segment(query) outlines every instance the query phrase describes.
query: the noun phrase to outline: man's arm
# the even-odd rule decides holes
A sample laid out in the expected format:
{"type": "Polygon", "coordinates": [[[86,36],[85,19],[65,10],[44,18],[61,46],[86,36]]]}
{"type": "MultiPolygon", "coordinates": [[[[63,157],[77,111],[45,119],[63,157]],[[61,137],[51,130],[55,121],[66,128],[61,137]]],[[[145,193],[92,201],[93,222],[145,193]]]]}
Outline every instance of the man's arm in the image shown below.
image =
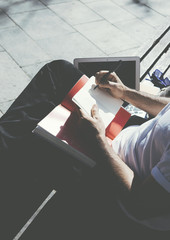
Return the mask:
{"type": "Polygon", "coordinates": [[[114,151],[113,149],[103,137],[99,137],[97,141],[98,141],[97,145],[100,150],[98,150],[99,156],[105,163],[107,165],[106,170],[106,174],[110,174],[110,180],[112,181],[115,188],[114,189],[119,196],[122,202],[129,212],[138,219],[146,219],[150,217],[158,216],[161,214],[169,212],[170,214],[170,194],[159,184],[156,181],[151,175],[146,179],[141,181],[141,179],[136,175],[134,173],[120,158],[114,151]]]}
{"type": "Polygon", "coordinates": [[[134,176],[133,172],[119,157],[113,150],[111,146],[109,145],[105,135],[105,128],[103,123],[99,115],[98,108],[95,104],[91,111],[91,116],[87,115],[82,109],[79,110],[80,116],[80,130],[84,132],[83,136],[88,138],[87,139],[87,140],[91,147],[94,151],[94,156],[97,160],[99,162],[103,165],[107,172],[106,174],[110,174],[111,177],[114,183],[115,181],[117,186],[119,186],[118,190],[119,194],[128,196],[127,195],[130,193],[134,176]]]}
{"type": "MultiPolygon", "coordinates": [[[[104,126],[99,115],[97,106],[93,106],[91,116],[88,115],[80,109],[80,123],[82,124],[81,128],[84,132],[84,136],[86,136],[91,148],[94,149],[94,153],[96,153],[96,159],[102,163],[104,167],[105,175],[107,180],[107,184],[113,185],[113,191],[117,192],[121,199],[124,204],[127,208],[136,218],[141,219],[145,219],[149,217],[157,216],[165,212],[170,211],[170,194],[161,187],[154,179],[151,175],[144,181],[141,181],[127,165],[120,158],[114,151],[108,143],[106,139],[105,134],[104,126]]],[[[105,181],[105,179],[102,180],[105,181]]]]}
{"type": "Polygon", "coordinates": [[[152,116],[156,116],[170,101],[170,98],[163,97],[157,96],[143,92],[138,91],[130,89],[131,88],[126,88],[126,89],[124,92],[124,100],[139,108],[152,115],[152,116]]]}
{"type": "Polygon", "coordinates": [[[100,83],[100,81],[102,77],[106,72],[105,71],[101,71],[101,72],[96,73],[96,81],[100,88],[102,88],[107,89],[110,93],[112,95],[116,98],[120,98],[124,100],[145,111],[153,116],[156,116],[165,106],[167,104],[170,102],[170,98],[156,96],[151,94],[149,94],[131,89],[125,86],[119,78],[115,73],[111,73],[108,77],[108,81],[105,83],[100,83]]]}

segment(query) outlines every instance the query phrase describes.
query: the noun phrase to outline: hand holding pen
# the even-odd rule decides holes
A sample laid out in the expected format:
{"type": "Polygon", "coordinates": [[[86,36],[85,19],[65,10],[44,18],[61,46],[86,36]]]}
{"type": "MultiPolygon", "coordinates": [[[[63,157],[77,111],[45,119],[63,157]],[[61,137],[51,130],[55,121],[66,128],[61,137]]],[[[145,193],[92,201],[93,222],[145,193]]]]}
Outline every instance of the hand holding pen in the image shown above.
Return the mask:
{"type": "Polygon", "coordinates": [[[101,71],[97,73],[96,74],[96,82],[98,83],[97,87],[100,86],[100,88],[108,91],[113,97],[118,98],[124,100],[124,94],[126,90],[128,87],[125,86],[115,72],[109,72],[101,71]],[[104,80],[106,82],[103,82],[103,79],[105,79],[104,76],[106,76],[106,80],[104,80]]]}
{"type": "Polygon", "coordinates": [[[118,63],[118,66],[117,64],[116,68],[113,69],[108,71],[108,72],[104,74],[100,80],[99,84],[94,87],[94,91],[97,87],[99,87],[100,82],[101,83],[105,83],[108,77],[112,72],[116,72],[120,67],[122,65],[122,61],[121,59],[118,63]]]}

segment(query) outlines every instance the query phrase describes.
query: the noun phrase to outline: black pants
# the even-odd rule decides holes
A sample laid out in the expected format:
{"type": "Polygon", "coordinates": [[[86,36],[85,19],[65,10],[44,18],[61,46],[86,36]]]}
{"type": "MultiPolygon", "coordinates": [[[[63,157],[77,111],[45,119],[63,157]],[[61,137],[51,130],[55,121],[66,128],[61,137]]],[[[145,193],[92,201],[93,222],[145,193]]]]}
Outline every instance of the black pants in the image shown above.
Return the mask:
{"type": "MultiPolygon", "coordinates": [[[[82,73],[75,69],[71,63],[62,60],[58,60],[45,65],[37,74],[26,88],[20,95],[0,120],[0,149],[1,161],[7,167],[11,166],[15,167],[17,165],[18,170],[25,168],[26,172],[31,171],[28,175],[36,173],[36,177],[40,173],[43,168],[44,161],[50,163],[54,157],[51,152],[51,148],[45,147],[41,141],[33,136],[32,131],[40,120],[44,117],[57,105],[61,102],[67,93],[82,75],[82,73]]],[[[55,157],[56,159],[60,159],[60,155],[55,157]]]]}
{"type": "MultiPolygon", "coordinates": [[[[1,202],[0,200],[1,211],[0,216],[3,221],[5,226],[1,232],[3,239],[11,239],[26,222],[33,213],[42,202],[44,198],[54,187],[58,192],[49,205],[39,218],[32,225],[24,235],[22,239],[58,239],[66,239],[70,238],[79,239],[111,239],[115,236],[118,239],[122,239],[127,230],[130,233],[129,238],[135,232],[134,227],[131,223],[122,213],[113,199],[112,190],[105,184],[104,177],[100,171],[95,170],[82,180],[79,179],[72,168],[70,158],[67,154],[55,149],[43,141],[35,137],[32,133],[32,131],[40,120],[48,114],[54,107],[60,103],[71,88],[83,74],[68,62],[61,60],[57,60],[45,65],[37,74],[0,120],[0,157],[1,161],[0,174],[1,179],[0,183],[1,187],[1,202]],[[60,198],[60,192],[63,197],[60,198]],[[74,184],[77,186],[75,189],[74,184]]],[[[140,230],[140,227],[135,225],[136,229],[140,230]]]]}
{"type": "MultiPolygon", "coordinates": [[[[82,75],[82,73],[73,67],[71,63],[62,60],[58,60],[45,65],[36,75],[25,89],[2,117],[0,121],[0,187],[1,191],[0,210],[1,219],[9,230],[4,232],[5,236],[15,224],[15,218],[21,219],[21,224],[23,225],[44,199],[53,188],[60,192],[64,189],[74,185],[75,182],[78,181],[77,176],[73,170],[70,159],[68,155],[54,148],[32,134],[32,131],[40,120],[44,117],[57,105],[61,102],[67,93],[82,75]]],[[[18,231],[21,226],[18,225],[18,231]]],[[[16,232],[15,228],[12,232],[16,232]]],[[[3,239],[8,239],[3,236],[3,239]]]]}

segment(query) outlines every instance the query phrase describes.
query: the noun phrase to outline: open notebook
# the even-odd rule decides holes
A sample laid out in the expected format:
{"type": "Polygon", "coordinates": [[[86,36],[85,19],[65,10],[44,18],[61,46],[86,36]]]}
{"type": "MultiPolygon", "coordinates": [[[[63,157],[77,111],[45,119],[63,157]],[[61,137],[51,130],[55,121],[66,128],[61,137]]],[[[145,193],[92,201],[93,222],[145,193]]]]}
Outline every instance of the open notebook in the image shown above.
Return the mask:
{"type": "Polygon", "coordinates": [[[76,105],[83,109],[86,113],[91,114],[91,109],[94,104],[98,104],[97,105],[99,109],[99,113],[104,123],[105,127],[106,128],[114,118],[116,114],[122,105],[123,101],[119,99],[113,98],[109,93],[104,90],[102,90],[99,88],[94,89],[96,85],[95,82],[95,78],[93,75],[88,81],[74,96],[71,100],[76,103],[76,105]]]}
{"type": "Polygon", "coordinates": [[[108,137],[108,141],[111,141],[121,130],[131,115],[125,109],[121,107],[123,102],[120,100],[114,98],[107,92],[98,88],[94,90],[95,84],[94,77],[89,79],[86,75],[83,75],[70,91],[60,105],[56,106],[45,118],[40,121],[36,127],[33,132],[38,135],[70,154],[80,161],[87,164],[90,166],[94,166],[94,161],[92,161],[93,156],[92,151],[86,143],[83,136],[82,136],[78,126],[78,120],[77,116],[74,111],[77,105],[85,111],[90,114],[91,108],[95,102],[98,106],[100,115],[105,125],[106,129],[106,136],[108,137]]]}

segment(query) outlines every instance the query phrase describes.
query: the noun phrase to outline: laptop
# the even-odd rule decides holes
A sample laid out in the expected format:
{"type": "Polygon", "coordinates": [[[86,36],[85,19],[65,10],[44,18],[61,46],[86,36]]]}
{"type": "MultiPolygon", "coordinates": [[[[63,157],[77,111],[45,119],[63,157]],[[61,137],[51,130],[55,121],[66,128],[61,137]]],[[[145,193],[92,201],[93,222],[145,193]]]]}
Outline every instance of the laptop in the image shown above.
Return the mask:
{"type": "Polygon", "coordinates": [[[74,66],[80,70],[82,72],[89,77],[94,76],[96,72],[97,72],[101,70],[110,70],[114,71],[114,69],[116,69],[120,62],[121,60],[121,64],[119,67],[116,71],[116,73],[125,85],[129,87],[134,89],[139,90],[140,82],[140,58],[135,56],[132,57],[110,57],[90,58],[75,58],[74,61],[74,66]]]}

